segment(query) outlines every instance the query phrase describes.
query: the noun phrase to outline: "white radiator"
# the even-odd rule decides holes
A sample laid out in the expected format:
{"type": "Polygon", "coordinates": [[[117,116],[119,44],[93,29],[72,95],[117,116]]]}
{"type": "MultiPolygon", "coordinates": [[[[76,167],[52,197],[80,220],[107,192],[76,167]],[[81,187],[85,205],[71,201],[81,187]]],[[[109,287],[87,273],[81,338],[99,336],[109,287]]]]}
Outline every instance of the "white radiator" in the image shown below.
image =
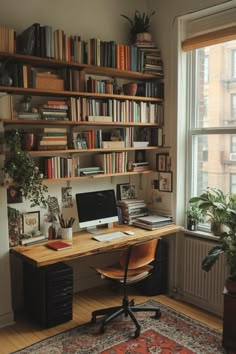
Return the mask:
{"type": "Polygon", "coordinates": [[[222,316],[223,310],[223,292],[225,280],[227,276],[227,268],[225,265],[225,260],[223,255],[220,256],[218,260],[210,271],[206,272],[201,269],[201,265],[202,261],[212,247],[218,244],[217,243],[195,237],[185,236],[184,247],[184,261],[183,284],[183,294],[185,299],[188,300],[194,304],[222,316]]]}

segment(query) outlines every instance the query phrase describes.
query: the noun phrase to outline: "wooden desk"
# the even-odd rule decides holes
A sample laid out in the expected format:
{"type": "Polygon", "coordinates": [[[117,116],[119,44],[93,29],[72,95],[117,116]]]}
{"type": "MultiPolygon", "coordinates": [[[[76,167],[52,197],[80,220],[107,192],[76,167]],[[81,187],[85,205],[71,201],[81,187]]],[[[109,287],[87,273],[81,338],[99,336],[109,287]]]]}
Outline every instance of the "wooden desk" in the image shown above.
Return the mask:
{"type": "Polygon", "coordinates": [[[139,242],[145,241],[155,237],[157,238],[176,233],[182,230],[182,227],[172,224],[153,231],[146,230],[126,225],[124,225],[111,229],[107,229],[107,233],[115,231],[121,231],[130,230],[134,232],[134,235],[126,235],[123,237],[112,241],[100,242],[92,239],[92,235],[86,231],[78,232],[73,235],[72,248],[67,249],[60,251],[51,250],[45,246],[46,242],[29,246],[17,246],[11,249],[11,252],[25,261],[37,267],[43,266],[60,262],[67,261],[81,257],[97,254],[124,247],[139,242]]]}

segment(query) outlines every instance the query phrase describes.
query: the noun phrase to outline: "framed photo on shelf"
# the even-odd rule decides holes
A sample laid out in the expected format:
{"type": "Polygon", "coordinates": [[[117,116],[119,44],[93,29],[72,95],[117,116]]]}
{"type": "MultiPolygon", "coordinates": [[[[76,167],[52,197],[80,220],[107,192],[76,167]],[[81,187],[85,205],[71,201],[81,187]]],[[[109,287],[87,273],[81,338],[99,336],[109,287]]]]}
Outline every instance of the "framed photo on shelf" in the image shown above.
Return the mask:
{"type": "Polygon", "coordinates": [[[29,212],[22,214],[22,231],[24,234],[31,233],[34,231],[40,231],[40,213],[39,211],[35,211],[33,212],[29,212]]]}
{"type": "Polygon", "coordinates": [[[117,200],[131,199],[136,198],[136,188],[135,184],[125,183],[123,184],[118,184],[117,187],[117,200]]]}
{"type": "Polygon", "coordinates": [[[23,201],[23,197],[21,191],[19,187],[11,186],[7,188],[7,203],[9,204],[18,203],[22,203],[23,201]]]}
{"type": "Polygon", "coordinates": [[[160,172],[159,175],[159,191],[168,192],[172,192],[172,172],[160,172]]]}

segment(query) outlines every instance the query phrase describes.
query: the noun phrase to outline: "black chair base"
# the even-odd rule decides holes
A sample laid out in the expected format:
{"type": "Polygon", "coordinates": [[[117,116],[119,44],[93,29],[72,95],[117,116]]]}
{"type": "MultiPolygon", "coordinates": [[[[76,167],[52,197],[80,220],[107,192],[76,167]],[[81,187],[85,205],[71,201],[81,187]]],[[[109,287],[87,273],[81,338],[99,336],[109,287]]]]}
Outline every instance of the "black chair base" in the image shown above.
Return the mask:
{"type": "Polygon", "coordinates": [[[139,337],[141,328],[141,326],[134,314],[135,312],[139,312],[143,311],[148,312],[155,312],[154,319],[159,319],[161,316],[161,312],[159,308],[154,306],[149,307],[135,306],[134,301],[133,299],[129,300],[125,298],[123,298],[123,302],[121,306],[118,306],[96,310],[92,312],[92,317],[91,322],[96,324],[97,318],[98,317],[103,315],[102,322],[100,329],[100,333],[104,333],[106,330],[106,326],[110,321],[123,314],[126,316],[124,317],[130,316],[131,319],[134,323],[136,327],[134,338],[135,338],[139,337]]]}

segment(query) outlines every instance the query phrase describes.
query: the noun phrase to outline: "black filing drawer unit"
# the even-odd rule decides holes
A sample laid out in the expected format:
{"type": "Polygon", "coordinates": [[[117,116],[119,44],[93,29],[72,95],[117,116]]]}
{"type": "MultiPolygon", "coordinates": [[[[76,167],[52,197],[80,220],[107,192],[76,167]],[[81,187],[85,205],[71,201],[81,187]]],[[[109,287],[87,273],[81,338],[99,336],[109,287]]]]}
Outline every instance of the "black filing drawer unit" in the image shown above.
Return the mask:
{"type": "Polygon", "coordinates": [[[24,277],[24,307],[26,312],[32,320],[38,323],[44,327],[50,327],[71,320],[73,312],[72,306],[73,300],[73,268],[63,263],[59,263],[43,267],[37,268],[25,262],[23,271],[24,277]]]}

